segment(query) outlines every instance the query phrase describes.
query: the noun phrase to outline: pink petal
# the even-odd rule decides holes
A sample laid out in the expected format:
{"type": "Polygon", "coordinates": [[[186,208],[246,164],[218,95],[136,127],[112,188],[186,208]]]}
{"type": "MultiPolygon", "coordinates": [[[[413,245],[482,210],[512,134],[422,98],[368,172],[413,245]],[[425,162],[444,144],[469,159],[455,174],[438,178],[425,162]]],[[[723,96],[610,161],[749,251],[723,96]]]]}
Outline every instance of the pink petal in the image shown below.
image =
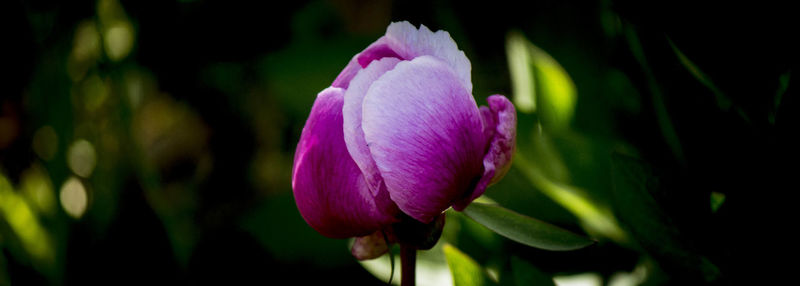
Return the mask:
{"type": "Polygon", "coordinates": [[[484,134],[490,135],[489,148],[483,160],[484,173],[470,196],[465,199],[457,201],[453,206],[456,210],[462,211],[471,201],[483,194],[487,186],[495,183],[501,179],[506,174],[510,167],[515,144],[517,119],[515,109],[512,103],[505,97],[501,95],[492,95],[487,99],[489,107],[481,107],[481,112],[483,116],[485,129],[484,134]]]}
{"type": "Polygon", "coordinates": [[[390,45],[391,40],[389,40],[385,35],[377,40],[361,52],[353,57],[348,64],[337,77],[332,84],[333,87],[340,87],[344,89],[348,89],[351,82],[358,72],[364,68],[368,67],[371,62],[385,58],[396,58],[401,60],[406,59],[400,56],[394,51],[390,45]]]}
{"type": "Polygon", "coordinates": [[[309,225],[323,235],[334,238],[343,238],[370,234],[395,221],[396,208],[387,195],[374,197],[370,191],[361,172],[347,151],[343,137],[342,121],[343,89],[332,87],[320,92],[315,102],[300,138],[294,160],[292,183],[296,203],[300,213],[309,225]]]}
{"type": "Polygon", "coordinates": [[[363,103],[363,119],[362,126],[369,149],[382,175],[391,198],[403,212],[422,222],[428,223],[457,200],[470,194],[481,173],[481,165],[487,142],[483,133],[481,115],[472,96],[458,76],[446,63],[431,56],[422,56],[410,61],[401,62],[374,82],[368,91],[363,103]]]}
{"type": "Polygon", "coordinates": [[[408,22],[405,21],[392,23],[388,26],[386,36],[389,40],[389,45],[401,58],[410,59],[427,55],[436,57],[450,66],[465,89],[471,94],[472,90],[471,75],[471,65],[465,54],[458,49],[457,45],[448,32],[440,30],[435,33],[422,24],[418,29],[408,22]]]}
{"type": "Polygon", "coordinates": [[[364,69],[360,70],[350,83],[349,87],[345,93],[343,110],[344,138],[347,148],[350,154],[363,173],[367,182],[374,194],[377,194],[383,181],[379,171],[374,161],[367,145],[362,127],[362,104],[367,91],[374,81],[375,81],[386,72],[394,68],[400,60],[395,58],[385,58],[372,62],[369,66],[364,69]]]}
{"type": "Polygon", "coordinates": [[[360,69],[365,68],[373,61],[388,57],[404,60],[409,60],[425,55],[436,57],[451,67],[455,72],[462,85],[471,94],[472,90],[471,75],[471,65],[464,52],[460,51],[448,32],[439,30],[435,33],[423,25],[418,29],[407,21],[390,23],[385,35],[369,46],[365,50],[353,57],[346,67],[336,78],[332,86],[347,89],[351,81],[360,69]]]}

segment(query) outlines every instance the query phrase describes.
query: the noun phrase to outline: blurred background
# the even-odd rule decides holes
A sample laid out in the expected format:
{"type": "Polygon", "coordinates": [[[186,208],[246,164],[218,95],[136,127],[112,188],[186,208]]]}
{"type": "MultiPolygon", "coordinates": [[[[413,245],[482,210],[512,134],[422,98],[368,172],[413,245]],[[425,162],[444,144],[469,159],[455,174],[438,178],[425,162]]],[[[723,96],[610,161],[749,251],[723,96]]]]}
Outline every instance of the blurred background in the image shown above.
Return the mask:
{"type": "MultiPolygon", "coordinates": [[[[328,86],[351,58],[383,34],[390,21],[408,21],[448,31],[472,63],[473,91],[479,105],[495,92],[513,97],[519,111],[518,152],[508,176],[485,194],[504,207],[598,239],[598,244],[572,252],[539,251],[500,237],[451,210],[442,241],[453,245],[482,267],[488,282],[509,285],[543,284],[576,285],[722,285],[788,279],[788,265],[770,257],[796,245],[789,234],[796,226],[790,195],[796,192],[798,99],[796,93],[797,11],[785,6],[732,6],[728,2],[660,1],[644,5],[638,1],[555,1],[505,2],[351,0],[270,2],[186,0],[172,1],[11,1],[1,9],[5,73],[0,91],[0,285],[171,284],[324,284],[380,285],[388,277],[389,258],[361,264],[349,254],[348,241],[324,238],[304,223],[294,204],[290,178],[295,145],[317,93],[328,86]]],[[[419,284],[452,283],[439,246],[420,258],[419,284]]]]}

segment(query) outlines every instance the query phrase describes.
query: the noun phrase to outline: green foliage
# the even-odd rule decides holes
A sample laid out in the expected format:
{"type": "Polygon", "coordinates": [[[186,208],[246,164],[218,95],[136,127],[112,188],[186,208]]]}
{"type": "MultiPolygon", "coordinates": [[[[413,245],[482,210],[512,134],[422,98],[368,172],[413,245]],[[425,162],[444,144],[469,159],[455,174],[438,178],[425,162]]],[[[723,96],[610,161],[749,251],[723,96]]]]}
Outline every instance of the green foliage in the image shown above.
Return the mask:
{"type": "Polygon", "coordinates": [[[592,244],[592,240],[557,227],[539,220],[525,216],[496,205],[474,202],[463,210],[464,214],[481,224],[503,236],[526,245],[543,249],[556,251],[573,250],[582,248],[592,244]]]}
{"type": "Polygon", "coordinates": [[[453,277],[453,285],[458,286],[476,286],[491,285],[490,281],[484,272],[483,268],[474,260],[460,250],[449,244],[445,244],[443,250],[453,277]]]}
{"type": "Polygon", "coordinates": [[[515,104],[521,112],[531,113],[536,111],[544,124],[553,129],[563,129],[568,126],[572,118],[577,98],[577,91],[574,83],[562,66],[551,56],[543,50],[528,41],[518,32],[508,34],[506,45],[506,49],[512,83],[515,104]]]}

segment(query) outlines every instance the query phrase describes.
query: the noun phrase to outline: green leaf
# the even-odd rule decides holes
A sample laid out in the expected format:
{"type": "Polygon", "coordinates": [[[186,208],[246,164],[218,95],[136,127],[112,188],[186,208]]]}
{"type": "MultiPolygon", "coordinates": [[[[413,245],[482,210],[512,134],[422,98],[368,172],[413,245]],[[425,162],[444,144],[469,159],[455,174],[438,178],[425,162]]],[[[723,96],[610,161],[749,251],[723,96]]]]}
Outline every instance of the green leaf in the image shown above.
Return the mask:
{"type": "Polygon", "coordinates": [[[38,212],[30,205],[26,199],[13,189],[11,184],[1,172],[0,175],[0,221],[4,221],[9,227],[11,231],[20,241],[23,250],[27,252],[39,266],[50,267],[54,262],[55,253],[53,240],[49,232],[40,222],[38,212]]]}
{"type": "Polygon", "coordinates": [[[526,245],[547,250],[558,251],[562,251],[579,249],[595,243],[590,239],[573,233],[542,221],[529,217],[520,214],[497,205],[486,204],[474,202],[462,211],[467,216],[484,226],[507,238],[526,245]]]}
{"type": "Polygon", "coordinates": [[[513,100],[519,111],[527,113],[536,112],[542,121],[547,127],[559,130],[568,126],[572,118],[577,100],[577,93],[576,86],[567,72],[552,56],[526,39],[523,35],[517,32],[512,32],[507,36],[506,48],[510,73],[512,81],[513,95],[513,100]]]}
{"type": "Polygon", "coordinates": [[[727,110],[731,108],[732,103],[716,85],[711,81],[710,77],[706,74],[693,62],[682,52],[680,51],[671,39],[667,38],[667,40],[673,51],[684,66],[695,78],[712,92],[716,98],[719,108],[723,110],[727,110]]]}
{"type": "Polygon", "coordinates": [[[528,48],[528,41],[520,34],[515,32],[508,35],[506,43],[506,50],[512,86],[512,90],[514,105],[520,112],[531,113],[536,110],[535,85],[533,74],[533,68],[530,62],[530,58],[528,48]]]}
{"type": "Polygon", "coordinates": [[[515,282],[517,286],[527,285],[550,286],[555,286],[553,279],[547,274],[537,268],[530,263],[515,256],[511,257],[511,267],[515,282]]]}
{"type": "Polygon", "coordinates": [[[481,266],[474,260],[464,253],[459,250],[455,247],[449,244],[444,244],[443,250],[453,278],[453,285],[458,286],[467,286],[490,285],[489,280],[481,266]]]}

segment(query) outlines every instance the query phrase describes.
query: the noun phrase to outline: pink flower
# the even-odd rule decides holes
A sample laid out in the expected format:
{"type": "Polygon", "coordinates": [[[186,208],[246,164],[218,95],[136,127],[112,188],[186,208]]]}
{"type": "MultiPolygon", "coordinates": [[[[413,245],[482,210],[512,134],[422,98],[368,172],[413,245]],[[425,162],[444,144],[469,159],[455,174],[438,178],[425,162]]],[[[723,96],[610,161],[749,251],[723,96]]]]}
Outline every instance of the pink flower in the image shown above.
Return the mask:
{"type": "Polygon", "coordinates": [[[459,211],[483,193],[488,185],[500,179],[508,171],[515,143],[516,127],[516,114],[512,103],[501,94],[488,97],[488,106],[478,107],[472,95],[471,64],[446,31],[433,32],[423,25],[418,29],[408,22],[390,23],[385,35],[354,57],[329,87],[319,93],[304,128],[295,154],[292,183],[297,206],[306,222],[323,235],[335,238],[363,236],[379,231],[398,221],[401,212],[423,223],[429,223],[450,206],[459,211]]]}

